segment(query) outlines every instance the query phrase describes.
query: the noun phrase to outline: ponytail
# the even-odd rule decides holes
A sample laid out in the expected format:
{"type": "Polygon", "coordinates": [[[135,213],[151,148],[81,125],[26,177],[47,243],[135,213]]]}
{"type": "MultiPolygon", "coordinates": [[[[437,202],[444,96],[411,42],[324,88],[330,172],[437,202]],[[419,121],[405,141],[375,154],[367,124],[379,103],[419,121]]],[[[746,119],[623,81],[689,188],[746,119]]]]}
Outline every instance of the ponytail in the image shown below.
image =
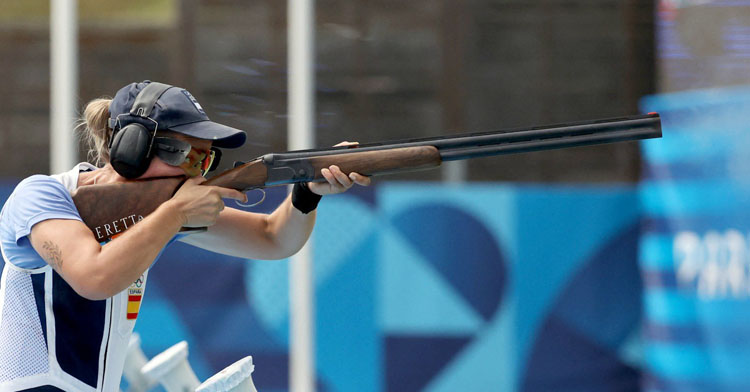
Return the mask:
{"type": "Polygon", "coordinates": [[[80,130],[81,138],[86,144],[88,148],[87,159],[98,167],[109,162],[109,154],[108,147],[112,132],[108,125],[108,120],[110,115],[109,110],[111,99],[105,98],[99,98],[91,101],[86,105],[81,119],[78,128],[80,130]]]}

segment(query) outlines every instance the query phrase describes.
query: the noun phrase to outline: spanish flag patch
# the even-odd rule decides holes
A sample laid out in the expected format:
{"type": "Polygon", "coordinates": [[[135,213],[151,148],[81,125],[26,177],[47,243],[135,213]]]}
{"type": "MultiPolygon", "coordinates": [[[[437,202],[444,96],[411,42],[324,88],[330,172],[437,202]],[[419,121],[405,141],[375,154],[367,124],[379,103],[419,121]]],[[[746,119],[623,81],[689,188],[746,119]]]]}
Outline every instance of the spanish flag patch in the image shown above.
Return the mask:
{"type": "Polygon", "coordinates": [[[143,294],[144,285],[145,281],[145,277],[142,275],[128,288],[127,320],[133,320],[137,318],[139,311],[143,294]]]}

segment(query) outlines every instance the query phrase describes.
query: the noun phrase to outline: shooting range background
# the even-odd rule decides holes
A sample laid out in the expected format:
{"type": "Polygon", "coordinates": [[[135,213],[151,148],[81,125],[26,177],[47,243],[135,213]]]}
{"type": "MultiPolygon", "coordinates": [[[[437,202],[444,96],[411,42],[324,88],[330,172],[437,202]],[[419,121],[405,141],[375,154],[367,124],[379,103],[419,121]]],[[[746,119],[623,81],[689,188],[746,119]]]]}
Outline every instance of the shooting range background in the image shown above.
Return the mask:
{"type": "MultiPolygon", "coordinates": [[[[572,149],[469,161],[467,178],[481,182],[458,185],[439,184],[440,170],[381,179],[375,187],[324,199],[315,235],[317,381],[321,391],[409,391],[414,390],[541,391],[556,387],[575,391],[628,390],[746,390],[750,384],[742,366],[748,362],[748,229],[744,212],[748,198],[746,146],[750,33],[748,5],[741,1],[617,1],[613,0],[425,2],[318,1],[317,5],[318,146],[356,138],[364,142],[569,121],[659,110],[663,117],[665,139],[642,143],[644,169],[637,143],[572,149]]],[[[124,5],[81,0],[81,102],[113,92],[127,82],[148,78],[185,86],[197,96],[214,120],[249,130],[250,146],[225,155],[224,168],[234,160],[285,149],[285,4],[275,1],[156,1],[124,5]]],[[[191,363],[202,380],[247,354],[255,357],[255,382],[261,391],[288,390],[288,261],[250,261],[221,257],[179,244],[169,249],[153,268],[137,327],[149,358],[182,339],[189,341],[191,363]]],[[[22,176],[47,171],[49,55],[46,1],[6,0],[0,7],[0,65],[7,81],[0,86],[0,143],[7,160],[0,169],[2,201],[22,176]]],[[[284,195],[277,188],[260,210],[271,209],[284,195]]]]}

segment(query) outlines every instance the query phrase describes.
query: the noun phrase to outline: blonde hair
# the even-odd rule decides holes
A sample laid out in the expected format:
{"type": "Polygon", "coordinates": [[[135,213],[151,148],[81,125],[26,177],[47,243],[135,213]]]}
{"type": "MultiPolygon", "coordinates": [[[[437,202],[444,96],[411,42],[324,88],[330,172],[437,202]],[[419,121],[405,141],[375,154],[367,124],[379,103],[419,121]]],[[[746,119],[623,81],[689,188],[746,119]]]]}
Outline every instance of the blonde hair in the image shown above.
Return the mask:
{"type": "Polygon", "coordinates": [[[108,120],[110,115],[109,106],[112,100],[109,98],[99,98],[88,102],[84,109],[77,128],[81,138],[88,147],[87,160],[98,166],[101,166],[109,162],[109,152],[108,147],[110,139],[112,135],[112,130],[108,125],[108,120]]]}

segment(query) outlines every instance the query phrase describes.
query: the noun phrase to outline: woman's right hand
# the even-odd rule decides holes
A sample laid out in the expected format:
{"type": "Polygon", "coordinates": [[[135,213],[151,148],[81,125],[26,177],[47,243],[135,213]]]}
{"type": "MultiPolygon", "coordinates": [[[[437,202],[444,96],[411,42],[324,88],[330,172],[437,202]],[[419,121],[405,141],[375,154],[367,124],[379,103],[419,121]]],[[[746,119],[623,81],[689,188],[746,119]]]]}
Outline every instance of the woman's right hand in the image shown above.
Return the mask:
{"type": "Polygon", "coordinates": [[[176,206],[177,211],[181,216],[184,227],[206,227],[215,224],[218,218],[220,213],[224,208],[224,203],[221,198],[229,198],[246,202],[247,198],[245,194],[237,190],[215,186],[199,185],[207,179],[201,176],[197,176],[188,179],[178,190],[169,202],[176,206]]]}

